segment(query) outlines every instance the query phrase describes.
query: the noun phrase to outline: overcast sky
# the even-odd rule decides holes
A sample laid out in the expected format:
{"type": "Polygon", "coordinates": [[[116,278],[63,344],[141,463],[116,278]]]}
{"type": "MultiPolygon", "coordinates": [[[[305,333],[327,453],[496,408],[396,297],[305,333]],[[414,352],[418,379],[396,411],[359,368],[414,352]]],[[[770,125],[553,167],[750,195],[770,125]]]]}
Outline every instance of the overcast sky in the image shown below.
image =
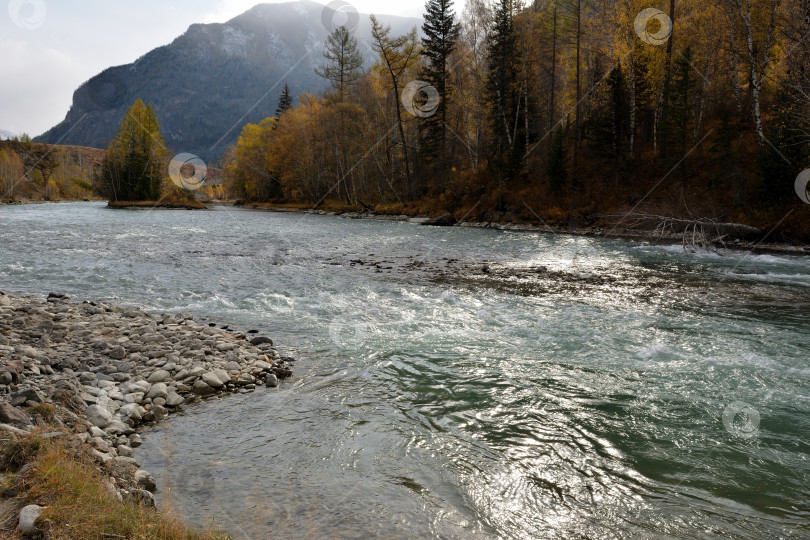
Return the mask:
{"type": "MultiPolygon", "coordinates": [[[[73,91],[84,82],[107,67],[130,63],[154,48],[171,42],[194,23],[224,22],[262,2],[257,0],[1,0],[8,7],[0,13],[0,130],[21,134],[39,135],[62,120],[70,107],[73,91]]],[[[406,16],[421,16],[425,0],[346,0],[362,13],[372,12],[406,16]]],[[[461,12],[464,2],[456,0],[456,10],[461,12]]],[[[315,0],[325,5],[330,0],[315,0]]]]}

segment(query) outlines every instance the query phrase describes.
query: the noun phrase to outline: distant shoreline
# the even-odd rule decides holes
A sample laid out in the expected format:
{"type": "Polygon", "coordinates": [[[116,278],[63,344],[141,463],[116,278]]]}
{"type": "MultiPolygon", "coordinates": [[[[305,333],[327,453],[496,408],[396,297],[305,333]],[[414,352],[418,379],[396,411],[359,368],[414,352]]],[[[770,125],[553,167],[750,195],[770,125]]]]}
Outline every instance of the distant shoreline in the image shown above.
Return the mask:
{"type": "MultiPolygon", "coordinates": [[[[509,232],[542,233],[560,235],[568,235],[641,241],[662,245],[683,244],[685,233],[674,233],[660,234],[654,229],[636,229],[605,226],[601,227],[586,227],[570,228],[554,227],[547,225],[540,226],[525,222],[500,223],[496,222],[460,222],[451,226],[456,227],[487,229],[509,232]]],[[[316,215],[325,215],[341,217],[345,219],[363,219],[406,222],[421,224],[431,219],[427,216],[389,215],[366,211],[362,212],[344,211],[327,211],[314,209],[310,207],[276,206],[265,203],[255,203],[241,204],[225,201],[210,203],[215,206],[234,206],[238,208],[283,213],[306,213],[316,215]]],[[[801,243],[777,242],[760,242],[751,238],[729,237],[725,242],[711,244],[716,249],[726,249],[738,251],[795,255],[810,255],[810,245],[801,243]]]]}
{"type": "MultiPolygon", "coordinates": [[[[430,219],[427,215],[388,215],[365,210],[360,212],[345,210],[328,211],[315,209],[310,205],[259,203],[245,203],[235,201],[175,202],[156,202],[152,201],[130,202],[108,202],[108,208],[117,209],[142,210],[147,209],[204,210],[214,206],[230,206],[242,209],[281,213],[303,213],[341,217],[345,219],[361,219],[406,222],[421,224],[430,219]]],[[[647,242],[659,245],[675,245],[684,243],[684,233],[673,233],[661,234],[654,229],[649,228],[589,227],[567,228],[521,222],[502,223],[498,222],[460,222],[451,226],[458,227],[488,229],[509,232],[542,233],[631,240],[647,242]]],[[[810,244],[783,242],[763,242],[748,238],[730,236],[722,243],[712,243],[713,248],[789,255],[810,255],[810,244]]],[[[101,199],[84,199],[80,200],[36,201],[0,201],[0,205],[54,204],[84,202],[105,202],[101,199]]]]}

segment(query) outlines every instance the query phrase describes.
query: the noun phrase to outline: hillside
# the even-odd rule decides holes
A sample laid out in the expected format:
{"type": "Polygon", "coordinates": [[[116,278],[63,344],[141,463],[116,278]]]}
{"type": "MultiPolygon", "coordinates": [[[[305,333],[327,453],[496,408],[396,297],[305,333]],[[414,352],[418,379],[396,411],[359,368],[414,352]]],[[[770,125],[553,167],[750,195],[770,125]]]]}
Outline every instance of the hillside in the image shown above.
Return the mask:
{"type": "MultiPolygon", "coordinates": [[[[236,140],[243,125],[273,115],[284,83],[288,83],[293,93],[316,92],[326,87],[325,81],[314,73],[314,67],[322,62],[323,43],[329,31],[322,22],[323,5],[307,0],[278,4],[261,4],[224,24],[194,24],[171,44],[153,50],[132,64],[110,68],[92,78],[75,91],[71,107],[64,121],[34,140],[38,142],[106,148],[127,108],[139,97],[154,106],[162,127],[163,136],[173,151],[197,154],[207,161],[214,161],[236,140]]],[[[421,23],[416,19],[380,16],[397,34],[421,23]]],[[[356,34],[362,43],[370,33],[368,15],[362,13],[356,34]]],[[[368,63],[373,59],[366,44],[361,44],[368,63]]]]}

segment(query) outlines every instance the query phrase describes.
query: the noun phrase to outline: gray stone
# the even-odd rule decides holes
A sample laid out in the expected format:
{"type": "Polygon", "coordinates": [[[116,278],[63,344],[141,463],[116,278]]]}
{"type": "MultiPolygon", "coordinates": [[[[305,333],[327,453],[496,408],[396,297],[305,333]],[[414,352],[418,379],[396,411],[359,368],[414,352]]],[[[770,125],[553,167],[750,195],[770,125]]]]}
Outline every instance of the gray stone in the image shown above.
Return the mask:
{"type": "Polygon", "coordinates": [[[152,383],[161,383],[166,381],[171,378],[171,374],[166,370],[160,369],[151,374],[147,379],[147,382],[152,383]]]}
{"type": "Polygon", "coordinates": [[[160,398],[165,399],[168,394],[168,386],[164,383],[160,382],[152,385],[152,386],[145,396],[145,399],[151,399],[160,398]]]}
{"type": "Polygon", "coordinates": [[[87,420],[97,427],[103,429],[107,427],[113,420],[112,414],[105,408],[98,405],[89,405],[85,413],[87,420]]]}
{"type": "Polygon", "coordinates": [[[239,363],[234,361],[231,361],[226,363],[225,368],[229,371],[239,371],[243,368],[242,367],[239,363]]]}
{"type": "Polygon", "coordinates": [[[145,394],[142,392],[135,392],[124,395],[124,401],[130,403],[141,403],[144,399],[145,394]]]}
{"type": "Polygon", "coordinates": [[[146,490],[140,489],[135,489],[131,491],[131,497],[139,504],[148,507],[155,507],[156,502],[153,494],[146,490]]]}
{"type": "Polygon", "coordinates": [[[119,455],[119,456],[126,457],[134,457],[134,451],[131,447],[124,445],[119,445],[116,449],[119,455]]]}
{"type": "Polygon", "coordinates": [[[33,401],[39,403],[44,403],[44,398],[37,390],[33,389],[26,389],[13,393],[10,400],[12,405],[20,405],[28,401],[33,401]]]}
{"type": "Polygon", "coordinates": [[[133,458],[117,456],[111,459],[105,464],[112,477],[123,479],[131,477],[138,468],[138,462],[133,458]]]}
{"type": "Polygon", "coordinates": [[[126,350],[121,346],[117,346],[112,349],[109,354],[111,358],[119,360],[123,360],[127,355],[126,350]]]}
{"type": "Polygon", "coordinates": [[[29,417],[22,411],[5,402],[0,402],[0,423],[16,424],[25,426],[31,424],[29,417]]]}
{"type": "Polygon", "coordinates": [[[23,507],[19,514],[18,530],[24,534],[33,534],[39,532],[35,525],[36,519],[43,513],[44,509],[37,505],[30,505],[23,507]]]}
{"type": "Polygon", "coordinates": [[[134,430],[119,420],[113,419],[110,423],[105,429],[105,433],[109,435],[114,436],[124,434],[124,435],[132,433],[134,430]]]}
{"type": "Polygon", "coordinates": [[[142,442],[142,437],[138,434],[133,434],[129,436],[129,445],[133,448],[137,448],[141,446],[143,441],[142,442]]]}
{"type": "Polygon", "coordinates": [[[118,372],[121,373],[125,373],[130,372],[133,368],[133,364],[130,362],[121,362],[117,367],[118,372]]]}
{"type": "Polygon", "coordinates": [[[251,338],[250,342],[252,345],[257,346],[265,344],[273,345],[273,343],[272,339],[265,337],[256,337],[252,339],[251,338]]]}
{"type": "Polygon", "coordinates": [[[220,381],[223,385],[228,383],[231,379],[230,375],[226,371],[222,369],[217,368],[213,370],[213,373],[218,377],[220,381]]]}
{"type": "Polygon", "coordinates": [[[136,423],[141,420],[145,411],[139,404],[135,403],[128,403],[119,408],[118,414],[126,421],[131,420],[136,423]]]}
{"type": "Polygon", "coordinates": [[[153,492],[157,489],[155,478],[147,471],[142,469],[140,469],[135,472],[134,479],[139,487],[148,491],[153,492]]]}
{"type": "Polygon", "coordinates": [[[276,375],[272,374],[268,374],[265,379],[266,385],[267,387],[271,387],[273,388],[278,387],[278,379],[276,375]]]}
{"type": "Polygon", "coordinates": [[[166,400],[166,405],[172,407],[176,407],[181,405],[185,402],[184,398],[175,392],[169,390],[166,400]]]}
{"type": "MultiPolygon", "coordinates": [[[[202,375],[202,382],[213,388],[220,388],[224,386],[224,383],[216,373],[212,372],[207,372],[202,375]]],[[[195,382],[195,388],[197,386],[195,382]]]]}
{"type": "Polygon", "coordinates": [[[206,396],[213,395],[216,391],[210,386],[201,380],[197,380],[194,384],[192,389],[193,393],[202,396],[206,396]]]}

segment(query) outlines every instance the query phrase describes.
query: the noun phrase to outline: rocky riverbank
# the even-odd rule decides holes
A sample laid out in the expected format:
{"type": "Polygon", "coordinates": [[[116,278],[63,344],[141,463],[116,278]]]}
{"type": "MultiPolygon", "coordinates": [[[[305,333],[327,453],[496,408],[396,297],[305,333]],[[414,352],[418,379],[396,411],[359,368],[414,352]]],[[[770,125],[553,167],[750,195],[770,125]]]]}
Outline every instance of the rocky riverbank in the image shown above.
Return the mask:
{"type": "MultiPolygon", "coordinates": [[[[291,375],[291,358],[282,358],[269,338],[257,336],[255,330],[243,335],[196,322],[190,314],[155,314],[105,303],[76,303],[61,295],[51,294],[48,298],[22,297],[0,293],[0,438],[26,437],[39,426],[48,426],[47,438],[59,438],[62,445],[86,447],[115,497],[120,500],[133,499],[153,507],[155,484],[152,474],[140,468],[133,451],[142,443],[139,428],[161,420],[191,403],[225,392],[251,393],[260,385],[274,388],[291,375]]],[[[21,518],[29,519],[36,511],[27,506],[21,518]]]]}

